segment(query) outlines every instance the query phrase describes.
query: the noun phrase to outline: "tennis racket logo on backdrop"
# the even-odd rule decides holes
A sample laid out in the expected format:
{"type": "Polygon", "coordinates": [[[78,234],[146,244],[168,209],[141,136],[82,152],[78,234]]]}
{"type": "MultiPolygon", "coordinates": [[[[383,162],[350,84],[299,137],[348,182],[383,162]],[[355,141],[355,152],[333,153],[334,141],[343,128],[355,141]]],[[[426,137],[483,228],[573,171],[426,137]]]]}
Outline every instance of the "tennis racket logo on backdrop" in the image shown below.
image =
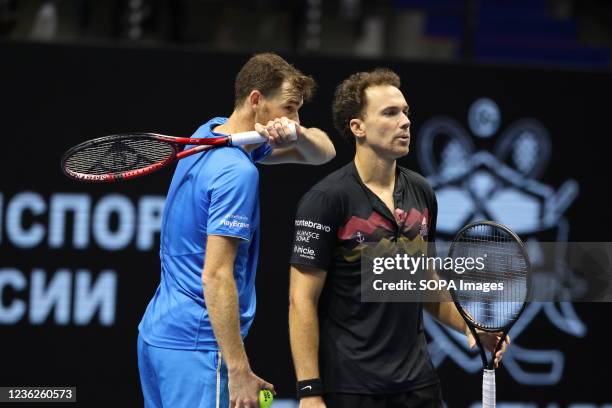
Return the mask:
{"type": "MultiPolygon", "coordinates": [[[[551,141],[548,131],[541,122],[533,118],[518,119],[504,128],[501,110],[491,98],[480,98],[470,106],[467,116],[468,130],[459,121],[447,116],[438,116],[428,119],[419,130],[416,149],[421,169],[436,191],[438,201],[437,240],[440,253],[445,251],[444,242],[450,241],[462,226],[477,220],[494,220],[506,225],[524,238],[534,271],[535,286],[548,287],[537,280],[550,279],[551,274],[567,273],[563,264],[550,265],[543,261],[541,242],[558,242],[558,251],[563,251],[569,232],[569,222],[563,215],[578,195],[579,187],[575,180],[566,180],[558,190],[538,180],[547,168],[551,157],[551,141]]],[[[573,337],[584,337],[587,329],[569,302],[530,302],[510,334],[514,342],[504,357],[503,366],[518,383],[530,385],[554,385],[561,379],[566,358],[561,350],[530,349],[520,344],[520,335],[541,312],[560,330],[573,337]]],[[[481,364],[477,351],[468,350],[463,336],[445,328],[426,315],[426,329],[431,339],[429,349],[436,368],[448,357],[470,373],[480,372],[481,364]]]]}

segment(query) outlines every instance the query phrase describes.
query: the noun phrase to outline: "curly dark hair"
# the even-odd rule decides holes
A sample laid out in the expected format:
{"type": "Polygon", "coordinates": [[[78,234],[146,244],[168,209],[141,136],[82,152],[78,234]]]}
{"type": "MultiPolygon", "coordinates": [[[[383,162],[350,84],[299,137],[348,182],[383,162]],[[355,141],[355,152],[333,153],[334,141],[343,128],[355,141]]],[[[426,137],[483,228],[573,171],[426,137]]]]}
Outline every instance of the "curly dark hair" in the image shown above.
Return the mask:
{"type": "Polygon", "coordinates": [[[350,126],[350,120],[357,118],[361,118],[366,107],[366,103],[365,90],[369,87],[381,85],[389,85],[400,88],[400,77],[393,71],[386,68],[378,68],[369,72],[359,72],[352,75],[342,82],[336,89],[332,107],[334,126],[341,136],[350,142],[355,143],[355,138],[350,126]]]}
{"type": "Polygon", "coordinates": [[[284,81],[288,81],[291,85],[291,90],[298,98],[303,98],[304,102],[309,100],[312,96],[316,87],[316,83],[312,77],[305,75],[278,55],[273,53],[262,53],[252,56],[238,73],[235,82],[235,107],[238,107],[253,90],[258,90],[266,97],[270,96],[280,89],[284,81]]]}

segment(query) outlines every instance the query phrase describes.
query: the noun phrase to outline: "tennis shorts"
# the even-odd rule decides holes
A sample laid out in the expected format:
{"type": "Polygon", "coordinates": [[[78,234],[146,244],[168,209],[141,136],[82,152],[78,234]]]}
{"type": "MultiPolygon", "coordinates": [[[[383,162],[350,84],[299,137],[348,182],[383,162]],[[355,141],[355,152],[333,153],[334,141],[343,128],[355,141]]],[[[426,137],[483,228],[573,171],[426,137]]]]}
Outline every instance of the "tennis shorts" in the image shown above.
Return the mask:
{"type": "Polygon", "coordinates": [[[362,394],[334,393],[325,394],[324,398],[327,408],[439,408],[443,407],[441,389],[439,383],[425,387],[416,389],[409,392],[392,394],[380,394],[376,395],[362,394]]]}
{"type": "Polygon", "coordinates": [[[138,363],[145,408],[160,408],[164,407],[181,408],[225,408],[229,406],[229,397],[227,368],[218,351],[200,351],[171,349],[152,346],[144,342],[139,335],[138,340],[138,363]]]}

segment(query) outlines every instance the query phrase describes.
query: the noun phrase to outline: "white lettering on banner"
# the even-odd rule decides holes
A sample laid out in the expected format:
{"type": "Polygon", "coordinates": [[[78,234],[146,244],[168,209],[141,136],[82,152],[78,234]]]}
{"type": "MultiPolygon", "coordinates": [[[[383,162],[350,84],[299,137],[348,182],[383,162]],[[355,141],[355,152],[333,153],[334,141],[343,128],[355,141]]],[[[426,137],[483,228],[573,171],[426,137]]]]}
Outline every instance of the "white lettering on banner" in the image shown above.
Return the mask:
{"type": "Polygon", "coordinates": [[[99,201],[94,211],[93,218],[93,234],[99,246],[105,249],[111,250],[115,250],[126,247],[131,241],[134,235],[135,225],[135,210],[130,200],[123,196],[116,194],[111,194],[99,201]],[[114,212],[118,217],[117,228],[115,232],[111,231],[111,217],[114,212]]]}
{"type": "MultiPolygon", "coordinates": [[[[69,249],[83,250],[97,247],[107,251],[117,251],[132,245],[139,251],[150,251],[156,244],[156,236],[160,231],[165,197],[160,195],[141,196],[136,200],[120,194],[109,194],[95,199],[88,193],[55,193],[47,195],[31,191],[22,191],[10,196],[0,191],[0,251],[4,252],[4,245],[13,247],[18,259],[28,259],[28,250],[35,248],[47,248],[63,251],[62,256],[70,257],[69,249]]],[[[41,268],[33,268],[27,272],[19,265],[0,265],[0,325],[11,325],[26,321],[32,325],[53,324],[61,326],[72,325],[83,326],[97,323],[104,326],[114,326],[116,316],[118,275],[114,270],[105,270],[98,274],[92,274],[89,270],[76,268],[70,269],[45,265],[41,268]]]]}
{"type": "Polygon", "coordinates": [[[68,325],[70,318],[70,297],[72,290],[72,281],[70,272],[64,269],[58,270],[54,275],[50,276],[47,284],[47,274],[42,269],[34,269],[31,275],[30,290],[30,296],[29,321],[34,325],[44,324],[54,308],[54,322],[59,325],[68,325]]]}
{"type": "Polygon", "coordinates": [[[50,200],[49,229],[48,239],[49,247],[54,248],[59,248],[63,246],[65,242],[66,228],[67,223],[66,216],[67,212],[72,212],[74,216],[72,240],[73,247],[81,249],[87,247],[89,243],[89,225],[91,202],[90,197],[85,194],[69,194],[63,193],[52,195],[50,200]]]}
{"type": "Polygon", "coordinates": [[[109,326],[113,324],[115,320],[116,300],[116,274],[112,271],[104,271],[98,276],[94,285],[92,285],[92,275],[86,271],[82,270],[76,273],[75,292],[81,296],[76,296],[74,304],[74,322],[78,325],[85,325],[89,323],[98,309],[100,310],[100,316],[99,320],[102,325],[109,326]]]}
{"type": "Polygon", "coordinates": [[[3,269],[0,269],[0,324],[13,324],[19,321],[26,311],[26,305],[24,301],[19,299],[15,299],[6,305],[2,301],[4,290],[5,287],[10,286],[16,291],[22,291],[27,286],[27,281],[23,274],[19,270],[12,268],[7,268],[3,269]]]}
{"type": "Polygon", "coordinates": [[[161,196],[144,196],[139,200],[138,207],[138,231],[136,243],[136,247],[142,251],[150,250],[154,245],[154,238],[156,233],[160,231],[161,227],[161,221],[165,199],[161,196]]]}
{"type": "Polygon", "coordinates": [[[23,216],[25,212],[31,212],[34,216],[43,214],[47,207],[42,197],[36,193],[27,191],[18,194],[14,196],[7,206],[7,214],[6,229],[9,240],[16,246],[20,248],[30,248],[39,245],[44,237],[45,231],[44,227],[38,223],[32,222],[29,228],[23,228],[23,216]]]}
{"type": "Polygon", "coordinates": [[[308,220],[295,220],[295,226],[298,227],[305,227],[320,230],[322,230],[326,232],[330,232],[332,230],[329,226],[318,223],[308,220]]]}
{"type": "Polygon", "coordinates": [[[81,269],[74,273],[65,268],[61,268],[54,274],[50,274],[39,268],[33,270],[30,278],[29,291],[29,304],[19,297],[20,293],[26,290],[28,285],[27,275],[14,268],[0,269],[0,299],[4,298],[4,291],[11,287],[15,297],[5,302],[0,301],[0,325],[12,325],[27,317],[30,323],[36,325],[45,323],[52,316],[51,321],[59,326],[71,323],[70,314],[72,310],[72,322],[77,325],[86,325],[92,323],[97,312],[99,311],[98,318],[100,324],[106,326],[114,325],[116,312],[117,274],[112,270],[103,270],[95,279],[90,271],[81,269]]]}
{"type": "Polygon", "coordinates": [[[44,244],[46,235],[48,248],[59,249],[63,248],[88,249],[94,242],[104,250],[113,251],[121,250],[134,243],[138,250],[149,251],[154,247],[156,234],[160,231],[163,208],[165,197],[157,195],[141,196],[136,207],[127,196],[116,194],[105,195],[94,205],[92,198],[88,193],[56,193],[50,196],[47,202],[43,195],[30,191],[16,193],[11,199],[0,192],[0,244],[3,244],[3,227],[7,238],[6,243],[21,249],[30,249],[44,244]],[[73,226],[69,232],[69,226],[72,221],[73,226]]]}

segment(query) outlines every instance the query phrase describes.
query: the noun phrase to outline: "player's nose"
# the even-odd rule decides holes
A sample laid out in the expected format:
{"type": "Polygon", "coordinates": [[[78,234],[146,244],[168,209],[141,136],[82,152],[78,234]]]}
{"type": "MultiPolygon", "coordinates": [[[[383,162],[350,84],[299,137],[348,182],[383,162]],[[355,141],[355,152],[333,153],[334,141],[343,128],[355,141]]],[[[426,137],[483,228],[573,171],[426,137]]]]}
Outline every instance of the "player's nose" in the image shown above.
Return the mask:
{"type": "Polygon", "coordinates": [[[401,130],[406,130],[410,128],[411,123],[410,120],[406,114],[402,113],[402,119],[400,127],[403,129],[401,130]]]}

